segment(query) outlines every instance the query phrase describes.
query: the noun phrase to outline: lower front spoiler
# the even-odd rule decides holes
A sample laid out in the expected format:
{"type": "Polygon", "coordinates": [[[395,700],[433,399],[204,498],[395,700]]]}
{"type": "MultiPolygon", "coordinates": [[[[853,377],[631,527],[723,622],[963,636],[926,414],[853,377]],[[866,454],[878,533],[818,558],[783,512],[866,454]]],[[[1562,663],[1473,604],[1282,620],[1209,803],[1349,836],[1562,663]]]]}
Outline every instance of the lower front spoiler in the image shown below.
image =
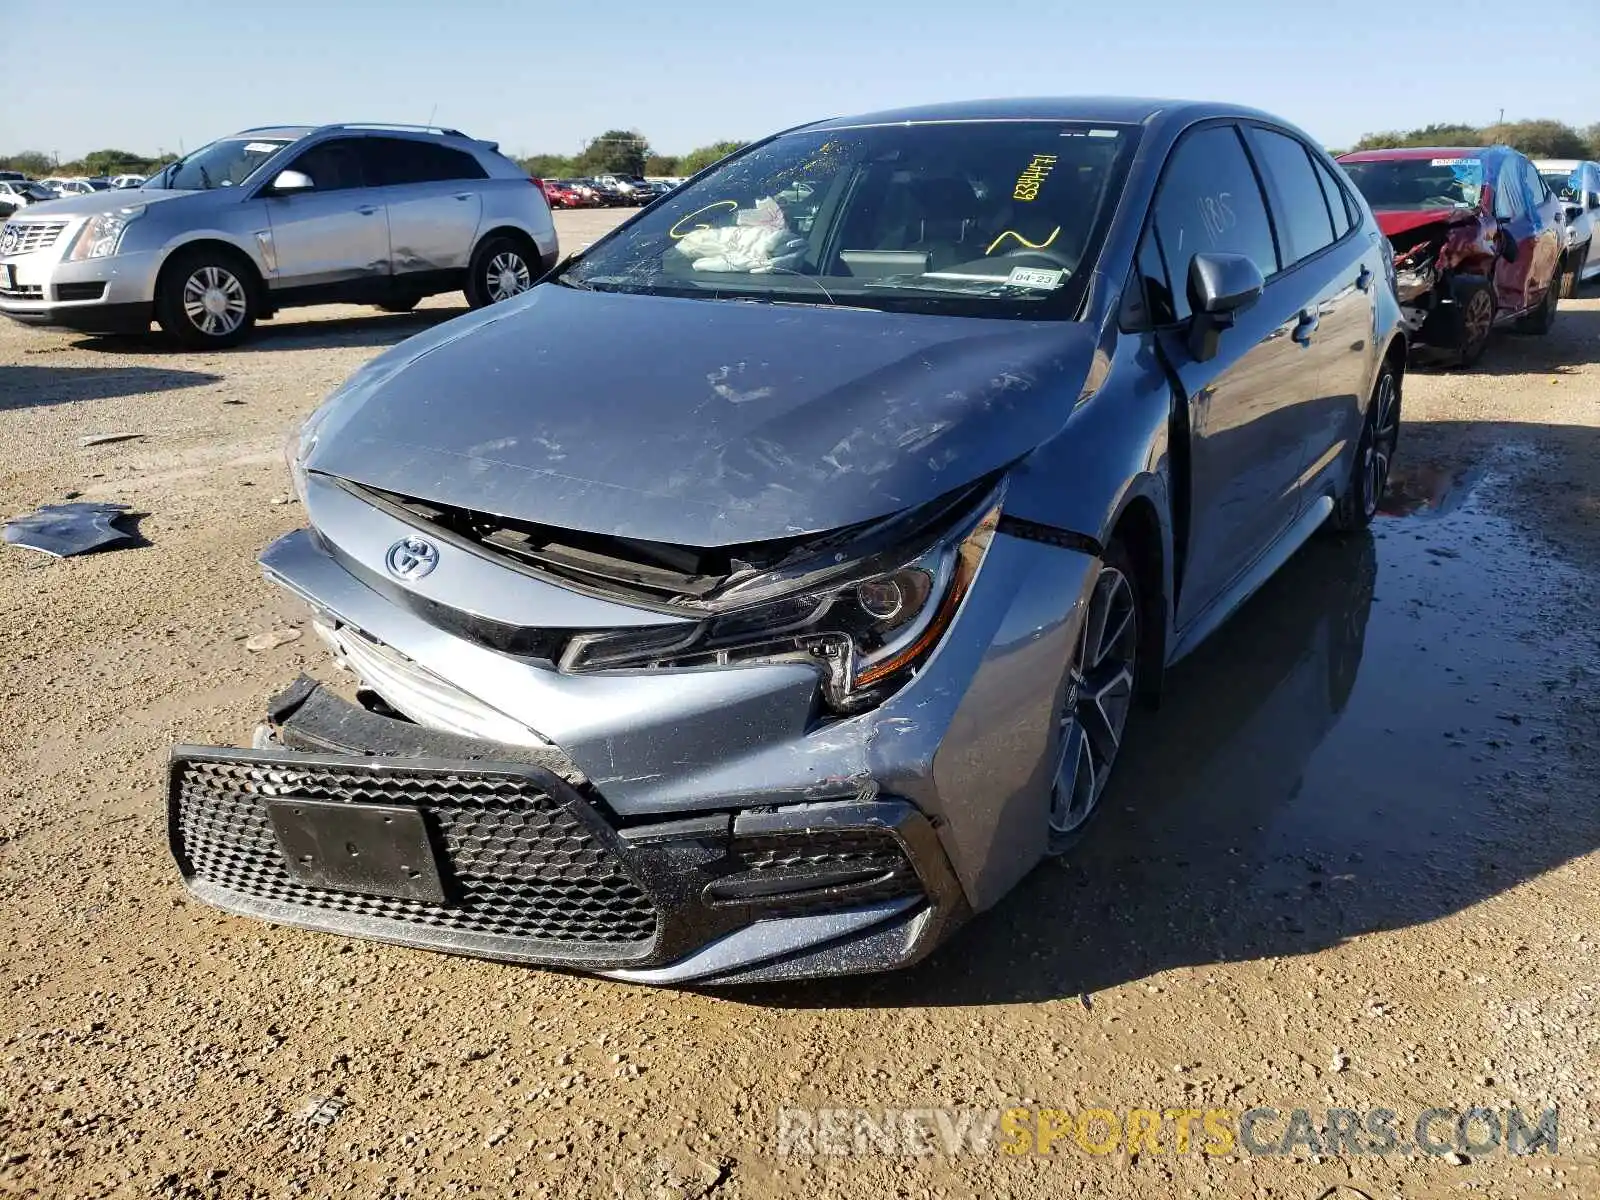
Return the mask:
{"type": "MultiPolygon", "coordinates": [[[[303,683],[287,716],[280,696],[270,747],[252,751],[182,746],[173,748],[168,793],[169,839],[185,883],[197,898],[228,911],[303,928],[513,962],[568,967],[648,984],[753,982],[893,969],[921,959],[968,911],[930,821],[906,801],[878,798],[770,807],[619,824],[580,774],[541,749],[539,762],[520,761],[516,748],[476,745],[509,758],[434,757],[426,751],[447,748],[459,755],[464,741],[357,708],[303,683]],[[432,898],[415,896],[404,881],[330,883],[290,855],[281,823],[284,805],[343,812],[343,805],[369,806],[374,813],[419,814],[442,891],[432,898]],[[365,729],[384,757],[326,752],[325,746],[365,729]]],[[[369,846],[342,843],[327,852],[377,855],[369,846]]]]}
{"type": "Polygon", "coordinates": [[[0,315],[22,324],[50,328],[57,328],[97,335],[140,334],[149,332],[153,318],[153,306],[149,303],[121,303],[117,304],[59,304],[24,308],[0,306],[0,315]]]}

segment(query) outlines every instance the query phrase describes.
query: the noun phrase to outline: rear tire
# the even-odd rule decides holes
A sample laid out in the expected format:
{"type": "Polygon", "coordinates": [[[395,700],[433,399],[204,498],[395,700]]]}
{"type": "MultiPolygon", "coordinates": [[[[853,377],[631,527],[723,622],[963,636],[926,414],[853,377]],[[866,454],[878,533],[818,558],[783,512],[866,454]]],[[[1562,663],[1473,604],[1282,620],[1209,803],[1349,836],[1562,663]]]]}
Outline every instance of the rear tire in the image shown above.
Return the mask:
{"type": "Polygon", "coordinates": [[[1400,378],[1393,365],[1385,361],[1375,384],[1352,467],[1350,479],[1329,520],[1329,526],[1334,532],[1348,534],[1364,530],[1372,521],[1387,485],[1393,458],[1398,442],[1401,402],[1400,378]]]}
{"type": "Polygon", "coordinates": [[[258,316],[257,279],[244,260],[223,250],[201,247],[176,253],[160,274],[154,305],[156,319],[165,334],[180,345],[192,349],[214,349],[235,346],[249,335],[258,316]]]}
{"type": "Polygon", "coordinates": [[[1561,291],[1561,276],[1553,277],[1540,304],[1533,312],[1517,319],[1515,327],[1518,332],[1533,335],[1544,335],[1550,332],[1554,324],[1561,291]]]}
{"type": "Polygon", "coordinates": [[[495,235],[484,240],[473,254],[464,293],[470,307],[477,309],[512,297],[528,290],[542,273],[537,255],[521,242],[505,235],[495,235]]]}
{"type": "Polygon", "coordinates": [[[375,305],[380,311],[390,314],[401,315],[409,313],[415,309],[422,299],[420,295],[409,295],[394,296],[375,305]]]}
{"type": "Polygon", "coordinates": [[[1566,299],[1577,298],[1582,286],[1582,272],[1589,255],[1590,243],[1586,242],[1570,248],[1564,260],[1564,270],[1561,277],[1560,297],[1566,299]]]}

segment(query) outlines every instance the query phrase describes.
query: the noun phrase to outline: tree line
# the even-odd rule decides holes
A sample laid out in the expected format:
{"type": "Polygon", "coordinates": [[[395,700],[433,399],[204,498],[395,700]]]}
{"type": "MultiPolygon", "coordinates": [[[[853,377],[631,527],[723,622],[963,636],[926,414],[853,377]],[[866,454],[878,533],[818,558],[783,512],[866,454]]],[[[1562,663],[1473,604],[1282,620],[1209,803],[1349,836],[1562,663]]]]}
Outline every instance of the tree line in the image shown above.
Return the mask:
{"type": "Polygon", "coordinates": [[[176,159],[177,155],[163,152],[151,157],[117,149],[103,149],[91,152],[80,159],[60,162],[42,151],[28,150],[0,157],[0,169],[20,172],[32,178],[59,177],[93,177],[129,174],[149,175],[159,168],[176,159]]]}
{"type": "Polygon", "coordinates": [[[607,174],[679,177],[692,175],[747,144],[739,141],[717,141],[680,156],[656,152],[638,131],[610,130],[588,141],[582,153],[572,156],[544,153],[519,157],[516,161],[532,176],[543,178],[579,178],[607,174]]]}
{"type": "Polygon", "coordinates": [[[1479,146],[1506,144],[1532,157],[1544,158],[1600,160],[1600,123],[1591,124],[1581,130],[1562,122],[1548,119],[1536,119],[1479,126],[1456,123],[1438,123],[1411,130],[1367,133],[1350,150],[1435,146],[1479,146]]]}

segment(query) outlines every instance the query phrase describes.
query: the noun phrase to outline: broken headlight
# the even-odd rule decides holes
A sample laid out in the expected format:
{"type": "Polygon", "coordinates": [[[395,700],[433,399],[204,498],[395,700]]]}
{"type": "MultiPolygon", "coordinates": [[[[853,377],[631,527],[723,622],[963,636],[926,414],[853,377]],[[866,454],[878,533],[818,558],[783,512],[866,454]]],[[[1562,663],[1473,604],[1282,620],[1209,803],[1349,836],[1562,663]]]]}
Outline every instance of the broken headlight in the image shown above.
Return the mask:
{"type": "Polygon", "coordinates": [[[804,663],[819,670],[828,704],[840,713],[858,711],[881,701],[915,674],[943,639],[985,555],[1001,512],[994,496],[935,545],[884,571],[881,563],[794,594],[737,609],[697,622],[605,633],[581,634],[571,639],[561,660],[562,670],[577,672],[710,668],[779,663],[804,663]]]}

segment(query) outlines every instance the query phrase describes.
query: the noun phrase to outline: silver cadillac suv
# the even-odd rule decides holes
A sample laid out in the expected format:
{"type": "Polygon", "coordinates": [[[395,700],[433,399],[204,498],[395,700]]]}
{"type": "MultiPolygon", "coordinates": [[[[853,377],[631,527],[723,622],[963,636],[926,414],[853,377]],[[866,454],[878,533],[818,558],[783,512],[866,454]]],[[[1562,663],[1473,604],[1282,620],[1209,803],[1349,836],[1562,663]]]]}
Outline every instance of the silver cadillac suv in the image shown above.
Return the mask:
{"type": "Polygon", "coordinates": [[[0,227],[0,313],[22,322],[99,333],[148,332],[152,320],[179,343],[200,347],[230,346],[248,335],[255,321],[290,306],[335,302],[372,303],[389,312],[406,312],[427,295],[460,289],[474,308],[523,292],[556,260],[558,245],[548,206],[538,185],[494,146],[451,129],[341,123],[317,127],[261,127],[218,140],[157,172],[140,189],[111,191],[31,205],[0,227]]]}

